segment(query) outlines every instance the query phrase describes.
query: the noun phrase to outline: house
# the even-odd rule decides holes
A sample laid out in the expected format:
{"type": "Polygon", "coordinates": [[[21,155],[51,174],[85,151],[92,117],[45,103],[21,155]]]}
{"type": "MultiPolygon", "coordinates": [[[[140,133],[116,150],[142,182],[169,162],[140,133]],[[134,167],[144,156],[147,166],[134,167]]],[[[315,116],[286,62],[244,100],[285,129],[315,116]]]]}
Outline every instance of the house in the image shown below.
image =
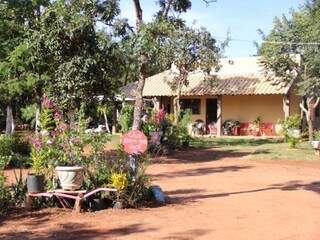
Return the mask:
{"type": "MultiPolygon", "coordinates": [[[[220,60],[221,68],[218,72],[214,73],[216,77],[215,81],[206,81],[205,75],[201,70],[190,73],[188,79],[190,84],[186,87],[183,87],[182,92],[181,105],[182,109],[190,108],[193,114],[192,117],[193,121],[200,120],[204,122],[207,127],[214,124],[218,137],[222,134],[221,129],[224,122],[229,119],[240,121],[240,135],[250,135],[250,127],[257,118],[261,119],[261,135],[275,135],[275,125],[278,120],[283,120],[290,115],[300,114],[299,104],[302,99],[296,94],[294,80],[290,82],[286,82],[271,75],[267,76],[266,72],[259,61],[259,57],[241,57],[239,58],[224,58],[220,60]]],[[[156,98],[158,102],[158,106],[163,106],[168,113],[173,112],[173,102],[176,95],[168,83],[173,78],[175,69],[168,70],[147,78],[144,88],[143,93],[144,98],[156,98]]],[[[128,96],[134,96],[137,83],[131,83],[121,90],[128,96]]]]}

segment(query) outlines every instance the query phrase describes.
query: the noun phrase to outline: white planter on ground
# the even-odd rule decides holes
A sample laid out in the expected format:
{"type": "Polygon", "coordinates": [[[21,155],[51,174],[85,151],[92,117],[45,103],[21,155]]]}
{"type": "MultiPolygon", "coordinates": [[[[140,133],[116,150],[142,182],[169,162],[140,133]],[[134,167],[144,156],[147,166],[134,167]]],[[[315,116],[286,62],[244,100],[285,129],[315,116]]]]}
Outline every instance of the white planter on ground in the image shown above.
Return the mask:
{"type": "Polygon", "coordinates": [[[299,129],[288,129],[288,136],[294,138],[300,138],[301,136],[301,130],[299,129]]]}
{"type": "Polygon", "coordinates": [[[311,144],[314,149],[320,149],[320,141],[311,141],[311,144]]]}
{"type": "Polygon", "coordinates": [[[81,186],[84,178],[83,171],[84,170],[83,167],[75,166],[57,166],[56,169],[61,186],[63,190],[76,190],[80,189],[81,186]]]}

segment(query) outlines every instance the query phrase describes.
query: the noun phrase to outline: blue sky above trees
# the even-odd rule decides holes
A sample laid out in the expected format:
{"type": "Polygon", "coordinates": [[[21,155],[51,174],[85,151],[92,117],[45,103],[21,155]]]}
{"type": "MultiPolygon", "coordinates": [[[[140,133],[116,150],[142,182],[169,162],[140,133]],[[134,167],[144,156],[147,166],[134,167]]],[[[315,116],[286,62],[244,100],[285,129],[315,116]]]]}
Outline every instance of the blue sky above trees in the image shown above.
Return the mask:
{"type": "MultiPolygon", "coordinates": [[[[256,48],[252,42],[261,40],[257,30],[262,29],[266,34],[271,30],[274,17],[277,16],[281,16],[283,13],[288,14],[291,8],[297,8],[305,2],[304,0],[221,0],[217,0],[217,3],[214,3],[207,7],[201,0],[194,0],[192,10],[181,16],[191,24],[196,20],[196,25],[205,27],[214,35],[217,40],[223,41],[226,37],[228,30],[230,31],[230,37],[233,39],[226,50],[225,55],[234,57],[241,56],[249,56],[256,53],[256,48]]],[[[132,3],[132,0],[121,0],[121,6],[122,16],[127,18],[134,24],[134,11],[132,3]]],[[[157,8],[154,0],[142,0],[141,2],[144,12],[144,19],[147,21],[151,19],[157,8]]]]}

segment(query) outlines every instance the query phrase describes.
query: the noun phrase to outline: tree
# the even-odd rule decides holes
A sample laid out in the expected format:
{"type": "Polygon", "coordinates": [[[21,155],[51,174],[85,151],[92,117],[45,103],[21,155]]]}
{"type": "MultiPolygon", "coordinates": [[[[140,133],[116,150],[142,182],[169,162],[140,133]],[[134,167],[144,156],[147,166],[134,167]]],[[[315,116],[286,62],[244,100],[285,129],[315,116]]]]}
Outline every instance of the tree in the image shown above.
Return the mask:
{"type": "MultiPolygon", "coordinates": [[[[143,104],[143,90],[146,78],[150,75],[150,59],[153,60],[151,64],[157,65],[162,67],[167,66],[170,59],[166,58],[167,56],[161,54],[154,58],[152,56],[156,53],[161,53],[161,44],[165,45],[166,42],[163,41],[163,37],[166,37],[178,27],[184,26],[184,21],[176,17],[175,18],[175,13],[180,13],[185,12],[190,9],[192,5],[191,0],[158,0],[157,2],[159,9],[152,23],[148,24],[144,24],[143,19],[143,11],[139,0],[133,0],[136,17],[136,32],[135,32],[137,51],[135,53],[138,59],[138,73],[139,71],[138,83],[136,91],[136,99],[134,109],[134,119],[132,129],[139,129],[141,126],[141,116],[143,104]],[[155,61],[161,61],[157,63],[152,63],[155,61]],[[159,49],[158,51],[154,51],[155,49],[159,49]]],[[[207,4],[214,1],[208,0],[203,0],[207,4]]]]}
{"type": "Polygon", "coordinates": [[[181,27],[170,34],[168,41],[170,43],[166,47],[168,53],[168,57],[178,70],[172,73],[175,74],[174,78],[168,82],[172,89],[172,90],[176,92],[176,96],[174,102],[175,124],[177,125],[180,114],[180,99],[182,92],[182,88],[189,85],[188,78],[190,73],[196,70],[202,70],[205,75],[207,81],[214,80],[214,75],[210,74],[212,70],[218,70],[219,66],[218,62],[220,49],[215,46],[216,42],[214,38],[212,38],[211,34],[204,29],[196,30],[186,27],[181,27]]]}
{"type": "Polygon", "coordinates": [[[298,11],[291,11],[290,18],[284,17],[275,19],[273,28],[270,34],[265,37],[264,41],[260,47],[259,52],[262,56],[262,63],[276,75],[282,78],[286,81],[299,80],[298,84],[299,93],[306,100],[300,106],[307,119],[309,131],[309,140],[313,140],[314,118],[314,112],[319,102],[320,92],[320,79],[319,75],[320,69],[320,55],[319,51],[320,43],[320,39],[318,23],[320,19],[320,1],[314,0],[307,3],[303,8],[298,11]],[[300,56],[299,61],[294,56],[300,56]]]}
{"type": "Polygon", "coordinates": [[[33,44],[29,42],[30,33],[36,29],[39,18],[41,12],[40,8],[45,8],[49,2],[48,0],[41,0],[35,1],[29,0],[21,2],[22,1],[3,1],[0,5],[0,40],[1,44],[0,51],[0,89],[2,93],[2,102],[6,105],[7,115],[6,134],[11,134],[14,129],[13,109],[15,103],[21,102],[21,98],[27,99],[33,94],[30,94],[33,87],[37,81],[37,77],[34,73],[37,64],[35,61],[33,44]]]}
{"type": "Polygon", "coordinates": [[[45,53],[46,57],[49,61],[49,65],[51,73],[51,79],[46,84],[45,89],[50,95],[68,115],[69,121],[73,124],[74,114],[75,110],[81,106],[80,102],[90,103],[96,101],[95,96],[110,96],[117,86],[114,81],[117,79],[118,75],[119,54],[117,53],[118,43],[112,39],[114,32],[97,27],[97,25],[115,27],[119,31],[119,26],[116,17],[119,13],[118,1],[82,1],[54,1],[44,12],[41,17],[39,36],[42,42],[41,51],[45,53]]]}

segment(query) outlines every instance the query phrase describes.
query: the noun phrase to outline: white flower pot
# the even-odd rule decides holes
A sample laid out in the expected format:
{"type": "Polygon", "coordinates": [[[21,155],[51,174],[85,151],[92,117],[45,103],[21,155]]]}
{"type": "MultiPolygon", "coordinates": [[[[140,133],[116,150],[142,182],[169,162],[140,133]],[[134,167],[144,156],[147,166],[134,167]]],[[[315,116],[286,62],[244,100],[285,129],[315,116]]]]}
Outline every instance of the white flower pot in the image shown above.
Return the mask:
{"type": "Polygon", "coordinates": [[[299,129],[288,129],[288,136],[293,138],[297,138],[297,139],[301,137],[301,130],[299,129]]]}
{"type": "Polygon", "coordinates": [[[80,189],[81,186],[84,179],[83,168],[84,167],[74,166],[57,166],[56,169],[61,186],[63,190],[76,190],[80,189]]]}
{"type": "Polygon", "coordinates": [[[320,141],[312,141],[311,144],[314,149],[320,149],[320,141]]]}

